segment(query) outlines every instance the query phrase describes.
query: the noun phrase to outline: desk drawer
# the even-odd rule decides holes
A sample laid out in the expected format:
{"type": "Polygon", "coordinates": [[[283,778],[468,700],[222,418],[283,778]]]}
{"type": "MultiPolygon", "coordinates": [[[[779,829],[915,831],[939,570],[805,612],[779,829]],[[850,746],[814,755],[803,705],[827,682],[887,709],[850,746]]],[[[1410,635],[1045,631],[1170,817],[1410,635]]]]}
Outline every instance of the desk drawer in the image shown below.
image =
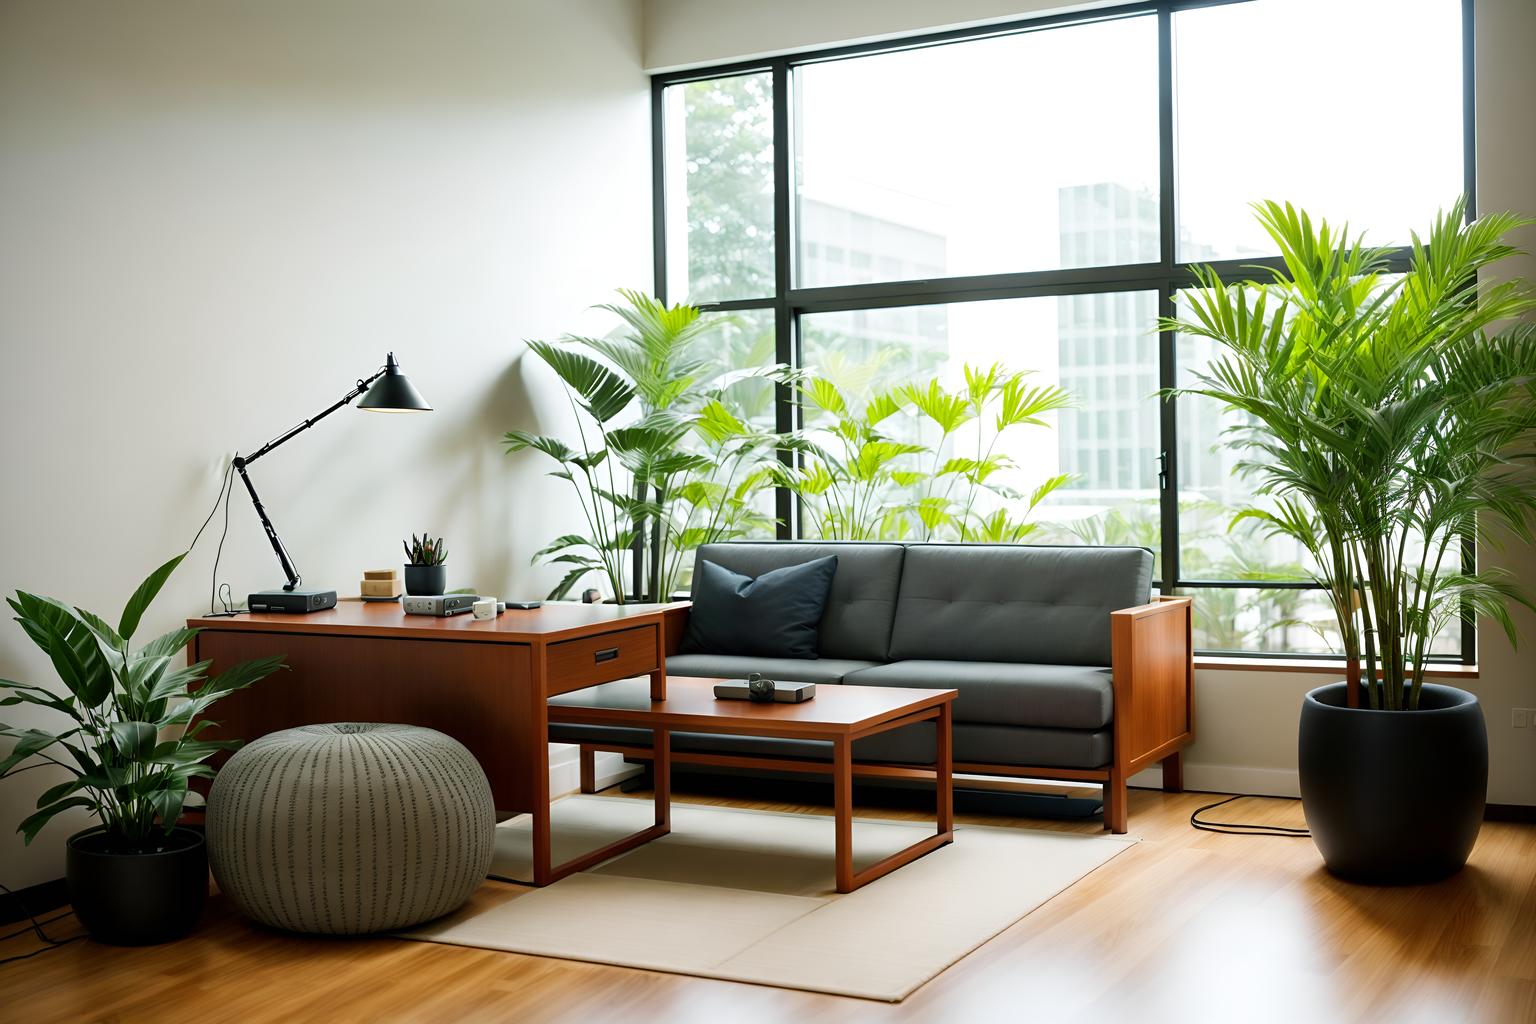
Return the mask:
{"type": "Polygon", "coordinates": [[[642,626],[591,637],[551,644],[547,652],[548,668],[547,690],[551,695],[605,682],[650,673],[658,668],[659,645],[656,626],[642,626]]]}

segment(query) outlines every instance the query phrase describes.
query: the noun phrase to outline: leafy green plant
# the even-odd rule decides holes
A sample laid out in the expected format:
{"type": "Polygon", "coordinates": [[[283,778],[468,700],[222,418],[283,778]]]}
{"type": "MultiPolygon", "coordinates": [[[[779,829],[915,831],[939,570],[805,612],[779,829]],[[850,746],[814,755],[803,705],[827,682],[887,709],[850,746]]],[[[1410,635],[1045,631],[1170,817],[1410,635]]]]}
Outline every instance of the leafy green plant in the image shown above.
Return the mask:
{"type": "Polygon", "coordinates": [[[212,777],[214,770],[204,762],[219,751],[235,749],[241,741],[198,739],[210,722],[199,717],[223,696],[249,686],[283,666],[281,657],[242,662],[209,679],[209,660],[185,666],[178,656],[197,631],[179,627],[133,650],[130,643],[146,610],[186,553],[158,567],[132,594],[114,628],[98,615],[54,599],[19,591],[8,602],[24,632],[47,654],[68,692],[64,695],[39,685],[0,679],[0,690],[9,691],[0,706],[31,704],[52,710],[72,721],[62,732],[0,724],[0,734],[15,740],[12,751],[0,761],[0,778],[48,765],[63,769],[71,777],[43,792],[35,810],[18,828],[28,844],[58,812],[82,806],[97,816],[122,852],[152,852],[157,828],[168,833],[176,824],[192,778],[212,777]]]}
{"type": "Polygon", "coordinates": [[[1005,432],[1020,426],[1046,426],[1041,416],[1071,404],[1068,394],[1057,386],[1030,386],[1029,371],[1011,372],[995,363],[988,368],[964,367],[965,387],[951,393],[936,378],[871,394],[861,406],[850,402],[842,390],[824,376],[811,376],[797,383],[802,399],[823,422],[804,434],[808,454],[798,469],[782,474],[783,481],[801,498],[811,530],[823,538],[848,540],[953,538],[963,541],[1018,542],[1037,528],[1026,517],[1044,498],[1071,478],[1066,474],[1052,476],[1024,495],[999,482],[999,474],[1015,466],[997,447],[1005,432]],[[938,433],[933,444],[898,439],[896,431],[885,426],[894,417],[913,413],[938,433]],[[966,427],[974,425],[974,455],[953,455],[955,437],[966,427]],[[984,507],[986,494],[1001,500],[989,513],[984,507]]]}
{"type": "Polygon", "coordinates": [[[1018,542],[1036,528],[1026,518],[1046,496],[1072,479],[1070,473],[1051,476],[1025,495],[994,482],[995,474],[1013,468],[1013,461],[996,450],[999,442],[1007,431],[1022,426],[1048,426],[1041,416],[1071,405],[1069,393],[1054,385],[1032,386],[1027,382],[1033,371],[1009,372],[996,363],[986,369],[964,366],[965,387],[954,393],[945,392],[934,378],[923,389],[909,384],[899,392],[913,407],[940,430],[939,440],[933,447],[934,462],[926,493],[918,500],[917,511],[924,530],[923,539],[931,539],[943,528],[950,528],[961,541],[1018,542]],[[945,444],[963,425],[976,422],[974,457],[944,457],[945,444]],[[977,511],[977,497],[989,491],[1007,500],[1005,505],[986,516],[977,511]],[[1008,513],[1008,508],[1024,502],[1024,515],[1016,519],[1008,513]],[[957,485],[963,497],[956,497],[957,485]]]}
{"type": "Polygon", "coordinates": [[[667,306],[639,292],[620,290],[624,303],[599,306],[623,320],[626,330],[604,338],[565,335],[560,344],[531,340],[527,346],[563,380],[576,417],[578,441],[575,447],[555,437],[515,429],[503,437],[509,454],[534,448],[559,464],[550,474],[572,485],[588,529],[558,537],[534,557],[570,567],[549,597],[561,598],[590,573],[603,575],[617,600],[662,601],[678,587],[687,554],[704,542],[741,536],[772,522],[758,510],[753,498],[772,483],[777,448],[794,443],[730,411],[725,396],[755,377],[770,382],[790,379],[784,366],[732,371],[714,359],[711,344],[728,317],[703,317],[695,306],[667,306]]]}
{"type": "Polygon", "coordinates": [[[1517,320],[1536,309],[1531,285],[1522,279],[1480,285],[1480,272],[1518,251],[1503,241],[1510,230],[1533,222],[1503,213],[1466,223],[1464,200],[1438,215],[1426,239],[1413,236],[1408,273],[1393,279],[1385,252],[1285,204],[1257,203],[1258,218],[1279,247],[1287,269],[1268,280],[1229,285],[1208,267],[1198,271],[1199,287],[1186,297],[1187,316],[1163,321],[1162,328],[1212,338],[1222,352],[1185,392],[1214,398],[1245,415],[1229,439],[1246,454],[1240,467],[1275,504],[1238,513],[1300,543],[1315,559],[1335,613],[1346,656],[1354,667],[1365,661],[1365,686],[1371,708],[1417,709],[1430,642],[1441,628],[1466,612],[1490,617],[1515,640],[1508,604],[1536,605],[1506,572],[1458,566],[1456,556],[1464,537],[1493,538],[1502,527],[1529,544],[1536,500],[1528,465],[1536,455],[1536,324],[1517,320]]]}
{"type": "Polygon", "coordinates": [[[824,539],[846,540],[899,539],[910,531],[909,503],[902,498],[903,491],[923,481],[923,474],[899,459],[928,452],[924,445],[895,440],[880,427],[885,420],[901,411],[903,405],[894,390],[872,393],[861,406],[853,405],[830,380],[812,375],[797,385],[803,401],[831,418],[823,430],[807,432],[807,439],[823,433],[825,438],[808,441],[809,449],[799,468],[783,473],[783,482],[801,499],[809,531],[824,539]]]}
{"type": "Polygon", "coordinates": [[[419,538],[413,533],[410,542],[402,541],[409,566],[433,566],[443,564],[446,558],[446,548],[441,537],[433,539],[428,533],[423,533],[419,538]]]}

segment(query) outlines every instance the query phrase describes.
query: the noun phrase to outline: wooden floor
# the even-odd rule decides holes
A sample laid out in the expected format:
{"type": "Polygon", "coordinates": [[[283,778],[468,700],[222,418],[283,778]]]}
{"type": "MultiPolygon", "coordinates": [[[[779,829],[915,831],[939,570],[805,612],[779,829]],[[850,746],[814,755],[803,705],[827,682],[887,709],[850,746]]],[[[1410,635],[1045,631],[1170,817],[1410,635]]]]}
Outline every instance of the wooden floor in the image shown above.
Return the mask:
{"type": "MultiPolygon", "coordinates": [[[[387,939],[337,940],[295,938],[246,924],[216,896],[200,931],[188,940],[160,947],[124,950],[82,941],[0,968],[0,1021],[520,1021],[813,1022],[834,1021],[1251,1021],[1536,1022],[1536,826],[1488,822],[1467,869],[1452,880],[1426,887],[1367,889],[1327,876],[1310,840],[1214,835],[1189,828],[1188,813],[1211,797],[1134,790],[1130,799],[1132,833],[1142,841],[927,984],[904,1003],[895,1005],[507,953],[387,939]]],[[[1234,819],[1301,825],[1296,802],[1253,799],[1220,809],[1234,819]]],[[[959,822],[1097,831],[1098,822],[1071,824],[961,814],[959,822]]],[[[684,788],[678,799],[826,813],[823,807],[691,795],[684,788]]],[[[518,887],[487,882],[475,899],[489,903],[515,896],[518,887]]],[[[31,936],[0,942],[0,957],[37,947],[31,936]]],[[[60,937],[78,931],[71,917],[49,928],[60,937]]],[[[920,817],[922,812],[861,810],[861,814],[920,817]]]]}

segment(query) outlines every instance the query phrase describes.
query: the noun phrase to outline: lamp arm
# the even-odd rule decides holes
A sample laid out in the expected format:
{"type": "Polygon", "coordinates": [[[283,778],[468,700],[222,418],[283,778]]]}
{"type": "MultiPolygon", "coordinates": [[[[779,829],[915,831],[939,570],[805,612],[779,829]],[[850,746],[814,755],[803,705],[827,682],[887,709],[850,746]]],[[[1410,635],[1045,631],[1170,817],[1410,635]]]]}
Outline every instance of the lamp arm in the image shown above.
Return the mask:
{"type": "Polygon", "coordinates": [[[300,584],[300,578],[279,538],[271,521],[246,471],[246,460],[236,456],[234,466],[249,494],[258,517],[285,574],[287,582],[283,588],[291,592],[300,584]]]}
{"type": "Polygon", "coordinates": [[[316,415],[304,420],[265,444],[248,456],[234,456],[233,465],[249,494],[258,517],[285,574],[287,582],[283,588],[291,592],[297,588],[301,579],[279,538],[275,529],[251,481],[246,466],[339,409],[349,404],[367,391],[369,386],[386,372],[386,368],[382,368],[366,379],[359,379],[354,387],[340,399],[316,415]]]}
{"type": "Polygon", "coordinates": [[[265,444],[250,455],[236,460],[237,466],[242,461],[247,464],[256,460],[339,409],[349,404],[367,391],[370,385],[384,375],[386,369],[382,368],[368,378],[358,380],[354,387],[340,399],[316,415],[302,421],[265,444]]]}

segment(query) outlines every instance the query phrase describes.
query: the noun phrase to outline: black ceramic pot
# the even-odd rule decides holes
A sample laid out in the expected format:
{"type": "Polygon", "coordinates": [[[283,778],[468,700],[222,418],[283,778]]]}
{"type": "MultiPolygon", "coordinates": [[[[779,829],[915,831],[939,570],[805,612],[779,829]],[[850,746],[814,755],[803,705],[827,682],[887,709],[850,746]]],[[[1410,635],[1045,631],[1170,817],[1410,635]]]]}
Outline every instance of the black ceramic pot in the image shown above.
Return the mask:
{"type": "Polygon", "coordinates": [[[1418,711],[1383,711],[1346,707],[1346,684],[1341,682],[1313,689],[1304,699],[1299,729],[1299,766],[1301,797],[1308,826],[1330,872],[1350,880],[1383,884],[1428,882],[1449,876],[1464,866],[1477,837],[1484,812],[1488,765],[1487,732],[1481,707],[1473,694],[1450,686],[1424,684],[1418,711]]]}
{"type": "Polygon", "coordinates": [[[411,565],[404,566],[404,581],[406,593],[412,596],[422,596],[441,595],[446,593],[447,576],[445,564],[423,566],[411,565]]]}
{"type": "Polygon", "coordinates": [[[167,835],[159,835],[159,850],[143,853],[115,853],[102,826],[98,826],[73,835],[67,842],[66,879],[73,911],[97,941],[115,945],[147,945],[171,941],[189,933],[200,918],[208,893],[208,865],[203,834],[180,826],[167,835]]]}

